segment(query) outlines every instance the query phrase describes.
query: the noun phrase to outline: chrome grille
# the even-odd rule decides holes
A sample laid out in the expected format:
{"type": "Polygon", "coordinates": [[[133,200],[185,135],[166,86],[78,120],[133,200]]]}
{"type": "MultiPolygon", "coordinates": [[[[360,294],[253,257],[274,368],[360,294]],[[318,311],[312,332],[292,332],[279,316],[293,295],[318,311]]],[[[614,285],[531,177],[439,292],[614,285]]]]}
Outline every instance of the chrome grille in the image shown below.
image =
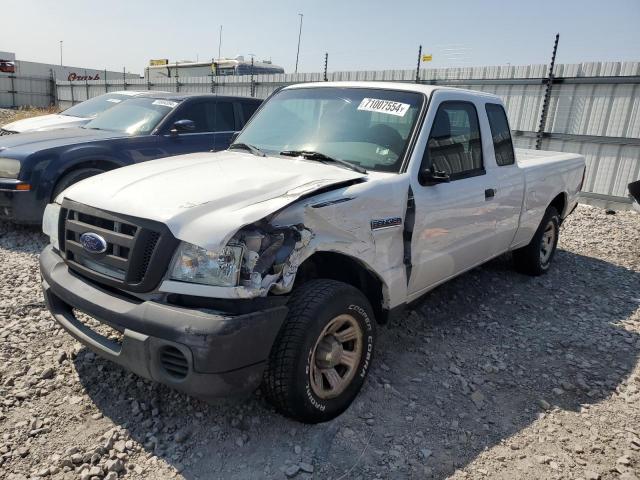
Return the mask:
{"type": "Polygon", "coordinates": [[[78,273],[104,284],[136,292],[150,291],[157,286],[166,271],[168,264],[178,242],[164,225],[151,221],[115,214],[65,200],[61,212],[61,250],[69,267],[78,273]],[[106,241],[106,250],[101,253],[93,253],[83,247],[79,237],[85,233],[97,234],[106,241]]]}
{"type": "Polygon", "coordinates": [[[7,130],[0,128],[0,136],[10,135],[14,134],[17,134],[18,132],[7,130]]]}

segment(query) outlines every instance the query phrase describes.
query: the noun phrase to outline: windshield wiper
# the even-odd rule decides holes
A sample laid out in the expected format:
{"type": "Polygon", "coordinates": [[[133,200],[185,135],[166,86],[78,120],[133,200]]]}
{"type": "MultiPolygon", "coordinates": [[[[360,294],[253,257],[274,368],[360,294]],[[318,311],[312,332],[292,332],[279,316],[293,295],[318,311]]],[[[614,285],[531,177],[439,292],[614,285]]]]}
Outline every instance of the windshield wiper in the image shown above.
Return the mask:
{"type": "Polygon", "coordinates": [[[257,156],[265,157],[267,156],[263,151],[252,145],[244,143],[232,143],[228,148],[228,150],[239,149],[246,150],[257,156]]]}
{"type": "Polygon", "coordinates": [[[319,161],[325,163],[334,163],[354,171],[365,174],[368,172],[363,168],[347,161],[331,157],[319,152],[304,150],[286,150],[279,153],[281,154],[279,155],[295,157],[300,157],[309,160],[319,161]]]}

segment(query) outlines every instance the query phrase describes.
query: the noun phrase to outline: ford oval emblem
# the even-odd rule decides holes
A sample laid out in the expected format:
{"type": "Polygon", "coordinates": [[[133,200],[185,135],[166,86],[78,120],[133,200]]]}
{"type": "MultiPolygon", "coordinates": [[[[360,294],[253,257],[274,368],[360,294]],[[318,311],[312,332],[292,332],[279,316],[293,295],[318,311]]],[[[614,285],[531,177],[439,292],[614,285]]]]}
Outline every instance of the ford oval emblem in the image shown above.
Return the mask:
{"type": "Polygon", "coordinates": [[[80,242],[83,247],[86,251],[90,253],[97,254],[104,253],[107,249],[107,243],[105,239],[101,236],[95,233],[89,232],[80,235],[80,242]]]}

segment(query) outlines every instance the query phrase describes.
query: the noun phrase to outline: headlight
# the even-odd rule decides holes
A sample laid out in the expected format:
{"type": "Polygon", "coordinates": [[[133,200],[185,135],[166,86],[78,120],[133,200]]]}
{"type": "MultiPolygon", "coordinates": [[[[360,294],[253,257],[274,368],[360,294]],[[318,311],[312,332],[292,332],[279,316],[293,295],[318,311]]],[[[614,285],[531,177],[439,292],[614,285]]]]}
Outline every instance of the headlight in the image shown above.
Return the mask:
{"type": "Polygon", "coordinates": [[[20,170],[21,163],[19,160],[8,158],[4,158],[0,157],[0,177],[5,178],[10,178],[14,179],[17,178],[20,170]]]}
{"type": "Polygon", "coordinates": [[[217,286],[237,286],[239,277],[243,253],[243,248],[239,246],[229,245],[218,251],[211,251],[182,241],[174,258],[170,276],[172,280],[217,286]]]}
{"type": "Polygon", "coordinates": [[[46,206],[43,218],[43,223],[42,225],[43,233],[49,237],[52,245],[59,250],[59,243],[58,234],[60,210],[60,204],[52,203],[46,206]]]}

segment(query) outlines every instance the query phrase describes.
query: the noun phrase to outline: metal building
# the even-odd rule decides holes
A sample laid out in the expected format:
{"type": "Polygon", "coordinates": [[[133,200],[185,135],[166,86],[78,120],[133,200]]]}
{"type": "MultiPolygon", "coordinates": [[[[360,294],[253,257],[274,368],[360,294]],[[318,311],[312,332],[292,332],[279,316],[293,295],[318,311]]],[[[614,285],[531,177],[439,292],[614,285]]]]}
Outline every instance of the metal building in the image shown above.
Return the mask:
{"type": "Polygon", "coordinates": [[[196,62],[186,61],[170,63],[167,59],[150,61],[150,65],[145,70],[145,78],[151,82],[164,79],[175,78],[189,78],[213,76],[227,76],[269,74],[280,74],[284,73],[284,68],[274,64],[269,60],[255,61],[247,60],[242,56],[238,56],[232,59],[225,58],[215,59],[205,62],[196,62]]]}

